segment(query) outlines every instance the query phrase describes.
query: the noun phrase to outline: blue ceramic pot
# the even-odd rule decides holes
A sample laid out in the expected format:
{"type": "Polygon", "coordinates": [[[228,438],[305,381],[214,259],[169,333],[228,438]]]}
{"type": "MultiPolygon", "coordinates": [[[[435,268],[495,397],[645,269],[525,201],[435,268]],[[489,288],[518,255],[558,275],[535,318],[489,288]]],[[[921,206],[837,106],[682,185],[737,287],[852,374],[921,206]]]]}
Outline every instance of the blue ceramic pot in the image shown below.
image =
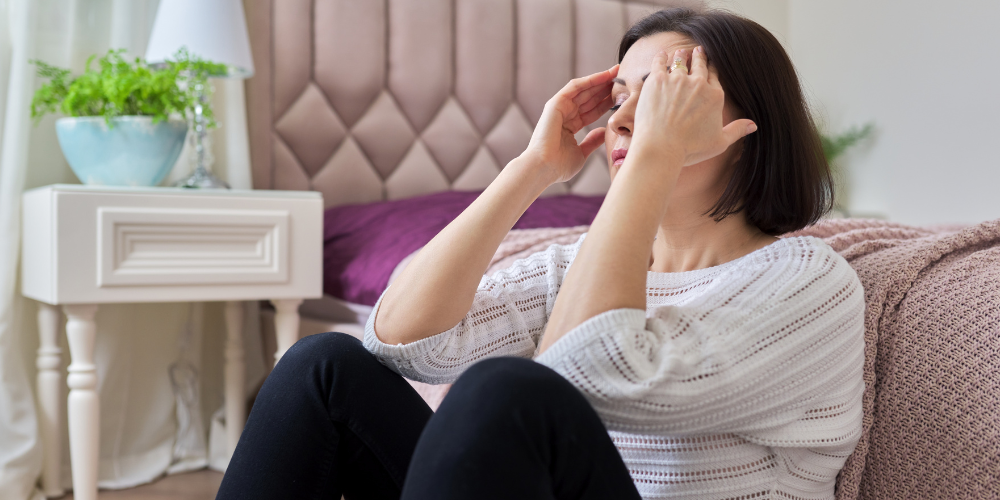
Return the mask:
{"type": "Polygon", "coordinates": [[[73,171],[84,185],[151,186],[158,185],[173,167],[183,147],[188,125],[180,120],[163,121],[154,124],[150,116],[125,116],[111,119],[110,128],[103,117],[69,117],[56,120],[56,132],[62,151],[73,171]]]}

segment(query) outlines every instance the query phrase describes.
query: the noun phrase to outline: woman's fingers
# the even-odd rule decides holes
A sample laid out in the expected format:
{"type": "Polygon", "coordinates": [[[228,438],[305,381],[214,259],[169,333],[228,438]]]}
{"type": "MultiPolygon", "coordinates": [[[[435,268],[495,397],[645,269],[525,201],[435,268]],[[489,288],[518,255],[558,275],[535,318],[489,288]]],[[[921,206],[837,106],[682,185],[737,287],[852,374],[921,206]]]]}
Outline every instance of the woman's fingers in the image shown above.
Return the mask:
{"type": "Polygon", "coordinates": [[[708,66],[706,57],[702,46],[698,46],[692,51],[691,60],[691,68],[690,75],[699,77],[699,78],[708,80],[708,66]]]}
{"type": "Polygon", "coordinates": [[[661,51],[655,55],[651,63],[651,71],[650,76],[659,71],[666,72],[673,60],[672,54],[669,54],[665,51],[661,51]]]}
{"type": "Polygon", "coordinates": [[[611,94],[611,89],[609,85],[603,92],[595,93],[585,102],[581,103],[578,107],[580,113],[582,114],[587,112],[600,105],[605,100],[610,98],[611,94]]]}
{"type": "Polygon", "coordinates": [[[574,101],[578,94],[591,88],[600,86],[611,81],[617,73],[618,65],[615,65],[610,69],[584,77],[574,79],[567,83],[557,94],[574,101]]]}
{"type": "Polygon", "coordinates": [[[738,140],[756,131],[757,127],[753,121],[748,119],[737,119],[724,126],[722,131],[725,142],[727,148],[738,140]]]}
{"type": "MultiPolygon", "coordinates": [[[[612,79],[617,75],[618,64],[608,70],[572,80],[568,83],[549,101],[548,105],[552,106],[560,113],[564,126],[569,121],[574,121],[581,115],[591,110],[593,106],[597,105],[609,97],[612,86],[612,79]]],[[[591,122],[584,121],[584,125],[591,122]]]]}
{"type": "Polygon", "coordinates": [[[558,173],[558,179],[566,180],[577,174],[588,154],[599,146],[603,137],[603,132],[593,132],[587,135],[581,144],[577,144],[575,140],[566,140],[584,127],[594,122],[610,108],[612,79],[617,75],[618,66],[616,65],[607,70],[570,81],[546,103],[542,113],[531,135],[524,155],[558,173]]]}
{"type": "Polygon", "coordinates": [[[718,73],[717,69],[713,66],[708,66],[708,81],[710,85],[715,85],[719,83],[718,77],[718,73]]]}
{"type": "Polygon", "coordinates": [[[605,127],[599,127],[589,132],[587,135],[579,145],[585,159],[587,157],[594,151],[604,142],[605,131],[605,127]]]}
{"type": "Polygon", "coordinates": [[[605,114],[611,107],[610,95],[586,112],[581,113],[580,118],[582,124],[581,127],[591,124],[605,114]]]}
{"type": "Polygon", "coordinates": [[[669,61],[668,65],[670,68],[670,74],[673,75],[677,74],[678,75],[684,76],[688,75],[689,69],[689,63],[690,49],[678,49],[673,54],[669,61]],[[675,71],[676,64],[681,64],[684,69],[675,71]]]}
{"type": "Polygon", "coordinates": [[[669,53],[662,51],[653,56],[650,72],[636,106],[634,147],[640,147],[638,142],[661,145],[669,143],[685,153],[684,165],[694,164],[716,155],[745,136],[757,130],[757,125],[751,119],[739,119],[723,126],[724,97],[718,84],[718,71],[708,62],[704,47],[698,46],[693,48],[683,48],[669,53]],[[665,76],[667,67],[677,67],[665,76]],[[701,82],[709,83],[708,87],[701,82]]]}
{"type": "Polygon", "coordinates": [[[575,133],[585,126],[590,124],[606,112],[611,106],[610,91],[593,95],[589,101],[579,106],[574,107],[571,109],[567,108],[563,115],[563,126],[575,133]]]}
{"type": "Polygon", "coordinates": [[[692,49],[688,49],[679,49],[675,55],[675,63],[678,59],[684,67],[683,71],[681,73],[685,76],[690,74],[692,63],[691,61],[692,49]]]}
{"type": "Polygon", "coordinates": [[[611,90],[613,83],[609,81],[602,84],[584,90],[579,93],[572,99],[573,103],[580,107],[581,111],[593,98],[597,97],[598,101],[605,96],[610,95],[611,90]]]}

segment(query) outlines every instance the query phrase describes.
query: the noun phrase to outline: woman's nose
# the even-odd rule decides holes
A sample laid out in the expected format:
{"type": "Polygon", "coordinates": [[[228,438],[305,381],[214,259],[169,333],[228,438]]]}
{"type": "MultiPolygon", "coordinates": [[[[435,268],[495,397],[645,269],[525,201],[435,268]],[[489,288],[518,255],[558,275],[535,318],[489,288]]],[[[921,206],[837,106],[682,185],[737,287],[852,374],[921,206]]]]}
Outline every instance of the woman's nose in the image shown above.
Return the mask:
{"type": "Polygon", "coordinates": [[[622,104],[620,108],[613,113],[609,120],[609,127],[619,135],[630,135],[633,127],[633,113],[627,102],[622,104]]]}

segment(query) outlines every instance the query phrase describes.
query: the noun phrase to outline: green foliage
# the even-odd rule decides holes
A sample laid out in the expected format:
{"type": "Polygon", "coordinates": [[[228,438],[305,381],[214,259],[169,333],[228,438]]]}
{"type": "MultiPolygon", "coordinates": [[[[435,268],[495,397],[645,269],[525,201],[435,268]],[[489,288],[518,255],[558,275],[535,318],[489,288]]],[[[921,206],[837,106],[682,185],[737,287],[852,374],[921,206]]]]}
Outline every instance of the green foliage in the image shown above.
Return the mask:
{"type": "MultiPolygon", "coordinates": [[[[167,119],[172,115],[180,115],[186,118],[193,116],[195,106],[199,103],[196,89],[200,84],[208,96],[208,77],[225,73],[225,65],[202,60],[182,49],[162,67],[150,67],[141,57],[129,62],[122,58],[122,50],[111,50],[98,60],[98,69],[91,68],[95,55],[88,59],[84,73],[74,78],[69,70],[52,66],[37,60],[30,61],[38,66],[38,76],[51,79],[35,92],[31,105],[31,116],[37,121],[46,114],[59,112],[68,116],[103,116],[109,125],[114,117],[132,115],[152,116],[154,123],[167,119]]],[[[215,126],[214,115],[207,98],[203,104],[203,113],[210,127],[215,126]]]]}
{"type": "Polygon", "coordinates": [[[825,134],[820,134],[824,154],[828,162],[831,162],[860,141],[870,136],[874,128],[872,123],[867,123],[863,127],[859,128],[855,126],[840,134],[829,136],[825,134]]]}

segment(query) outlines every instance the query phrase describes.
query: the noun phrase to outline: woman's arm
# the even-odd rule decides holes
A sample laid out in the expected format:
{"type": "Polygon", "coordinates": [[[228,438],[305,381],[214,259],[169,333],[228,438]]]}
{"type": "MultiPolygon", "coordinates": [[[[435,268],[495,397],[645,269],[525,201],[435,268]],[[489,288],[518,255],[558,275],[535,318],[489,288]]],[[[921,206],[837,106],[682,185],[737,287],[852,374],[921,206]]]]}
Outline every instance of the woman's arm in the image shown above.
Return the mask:
{"type": "Polygon", "coordinates": [[[390,369],[410,379],[422,382],[436,384],[453,382],[471,365],[482,359],[499,356],[530,358],[535,353],[563,278],[580,245],[580,240],[571,245],[550,245],[546,250],[518,260],[509,267],[482,278],[470,309],[457,325],[450,329],[423,339],[401,345],[383,343],[374,332],[374,321],[371,316],[365,327],[364,346],[390,369]]]}
{"type": "Polygon", "coordinates": [[[573,80],[548,101],[526,151],[506,166],[494,182],[457,218],[429,242],[401,273],[383,296],[375,313],[374,329],[379,340],[387,344],[404,344],[424,339],[452,328],[464,318],[472,306],[478,285],[501,241],[532,202],[551,184],[571,178],[579,172],[585,160],[602,142],[604,128],[592,130],[581,143],[577,144],[574,134],[600,117],[610,106],[611,81],[618,72],[615,67],[604,72],[573,80]]]}
{"type": "Polygon", "coordinates": [[[708,68],[703,50],[699,47],[694,50],[679,50],[672,58],[663,52],[654,57],[651,72],[644,82],[637,106],[632,146],[566,278],[556,302],[542,341],[540,352],[544,352],[568,331],[592,317],[610,310],[625,308],[646,310],[645,285],[650,253],[657,226],[664,216],[669,198],[682,168],[721,154],[733,143],[756,128],[750,120],[741,119],[722,126],[724,94],[713,69],[708,68]],[[667,72],[667,65],[677,57],[685,61],[691,56],[691,72],[667,72]]]}
{"type": "Polygon", "coordinates": [[[375,326],[379,339],[388,344],[409,343],[449,329],[464,317],[471,307],[477,286],[502,240],[526,209],[551,182],[543,170],[518,157],[511,162],[479,197],[451,223],[438,234],[415,256],[385,293],[379,305],[375,326]]]}

